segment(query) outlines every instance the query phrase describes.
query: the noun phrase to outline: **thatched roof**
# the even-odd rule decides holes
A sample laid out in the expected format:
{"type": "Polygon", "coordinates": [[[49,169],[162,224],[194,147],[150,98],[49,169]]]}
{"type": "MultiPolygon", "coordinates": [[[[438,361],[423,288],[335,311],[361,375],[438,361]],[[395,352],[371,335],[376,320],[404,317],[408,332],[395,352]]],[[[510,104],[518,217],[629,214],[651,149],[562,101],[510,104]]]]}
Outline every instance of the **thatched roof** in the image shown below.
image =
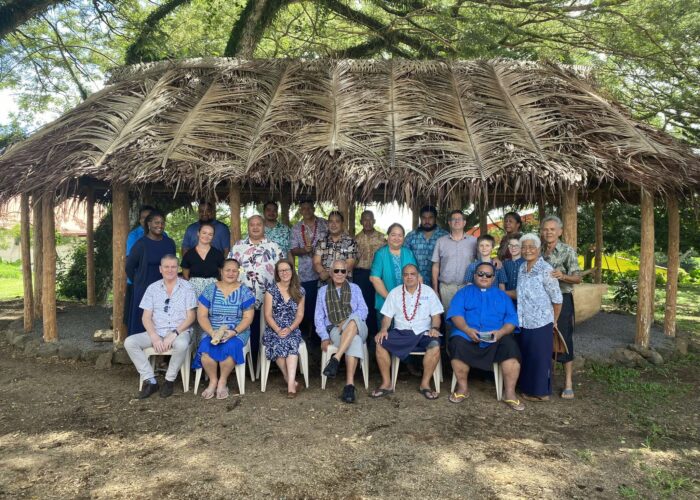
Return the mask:
{"type": "Polygon", "coordinates": [[[439,195],[458,185],[474,194],[498,191],[529,198],[541,191],[553,192],[562,187],[629,184],[664,191],[679,191],[700,186],[700,161],[691,150],[660,131],[632,119],[624,109],[608,100],[577,72],[550,65],[503,60],[442,62],[343,60],[269,60],[197,59],[132,66],[116,70],[105,88],[0,157],[0,201],[18,193],[49,189],[72,190],[79,179],[126,183],[136,189],[155,183],[196,195],[209,193],[226,181],[296,187],[311,186],[319,197],[337,198],[338,193],[351,193],[366,199],[379,188],[390,198],[409,200],[417,193],[439,195]]]}

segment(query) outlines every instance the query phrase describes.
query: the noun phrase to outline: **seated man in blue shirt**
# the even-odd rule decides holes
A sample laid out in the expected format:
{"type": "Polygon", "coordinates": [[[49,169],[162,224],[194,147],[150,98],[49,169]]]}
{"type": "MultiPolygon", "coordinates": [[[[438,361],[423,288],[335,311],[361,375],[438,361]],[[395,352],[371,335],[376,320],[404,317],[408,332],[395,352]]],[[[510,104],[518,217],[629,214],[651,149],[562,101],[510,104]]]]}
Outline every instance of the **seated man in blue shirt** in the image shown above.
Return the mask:
{"type": "Polygon", "coordinates": [[[477,267],[473,286],[468,286],[459,290],[450,304],[447,317],[454,327],[449,342],[449,350],[452,368],[457,380],[456,391],[450,395],[449,400],[454,403],[461,403],[469,397],[467,382],[470,367],[486,370],[491,370],[493,363],[499,363],[502,369],[504,384],[504,403],[514,410],[523,411],[525,406],[515,396],[515,388],[520,372],[520,352],[512,333],[518,325],[518,317],[512,301],[505,292],[493,286],[496,270],[495,266],[490,262],[482,262],[477,267]]]}

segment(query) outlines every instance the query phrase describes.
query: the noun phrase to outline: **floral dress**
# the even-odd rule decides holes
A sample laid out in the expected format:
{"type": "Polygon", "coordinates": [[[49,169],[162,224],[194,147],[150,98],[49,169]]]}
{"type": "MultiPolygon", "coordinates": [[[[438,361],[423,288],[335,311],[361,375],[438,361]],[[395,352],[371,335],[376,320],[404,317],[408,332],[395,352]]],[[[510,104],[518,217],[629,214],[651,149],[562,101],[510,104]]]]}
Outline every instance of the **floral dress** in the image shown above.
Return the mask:
{"type": "MultiPolygon", "coordinates": [[[[298,355],[299,347],[302,340],[301,332],[298,327],[285,337],[281,337],[275,333],[269,325],[267,325],[263,337],[263,342],[267,359],[273,361],[280,357],[284,358],[294,355],[298,355]]],[[[272,295],[272,314],[276,322],[280,328],[284,328],[288,327],[293,323],[297,313],[298,305],[291,297],[286,302],[276,283],[273,283],[265,290],[272,295]]],[[[301,293],[303,297],[305,292],[302,287],[301,293]]]]}

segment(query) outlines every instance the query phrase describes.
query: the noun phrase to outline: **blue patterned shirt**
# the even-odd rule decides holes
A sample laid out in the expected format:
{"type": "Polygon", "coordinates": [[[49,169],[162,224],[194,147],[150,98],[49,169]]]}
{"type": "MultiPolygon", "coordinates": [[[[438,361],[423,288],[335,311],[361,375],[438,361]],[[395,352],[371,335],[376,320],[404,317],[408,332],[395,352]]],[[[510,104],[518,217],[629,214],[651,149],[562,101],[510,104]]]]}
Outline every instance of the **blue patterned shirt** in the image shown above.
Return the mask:
{"type": "Polygon", "coordinates": [[[290,246],[291,228],[279,222],[277,222],[275,226],[271,228],[265,225],[264,228],[265,237],[269,240],[277,243],[286,257],[289,254],[290,246]]]}
{"type": "Polygon", "coordinates": [[[554,321],[553,309],[552,304],[561,304],[563,300],[558,281],[550,275],[554,269],[539,256],[531,271],[527,272],[527,263],[523,264],[519,269],[517,289],[517,308],[520,327],[527,329],[534,329],[542,327],[554,321]]]}
{"type": "Polygon", "coordinates": [[[503,267],[505,271],[507,277],[506,290],[516,290],[517,286],[519,269],[520,267],[525,261],[524,257],[520,257],[515,260],[510,259],[503,261],[503,267]]]}
{"type": "Polygon", "coordinates": [[[432,281],[432,256],[436,242],[441,237],[449,234],[447,230],[437,227],[433,232],[428,240],[424,237],[424,231],[414,230],[407,235],[404,242],[404,246],[412,251],[418,264],[419,271],[423,279],[424,283],[430,285],[432,281]]]}

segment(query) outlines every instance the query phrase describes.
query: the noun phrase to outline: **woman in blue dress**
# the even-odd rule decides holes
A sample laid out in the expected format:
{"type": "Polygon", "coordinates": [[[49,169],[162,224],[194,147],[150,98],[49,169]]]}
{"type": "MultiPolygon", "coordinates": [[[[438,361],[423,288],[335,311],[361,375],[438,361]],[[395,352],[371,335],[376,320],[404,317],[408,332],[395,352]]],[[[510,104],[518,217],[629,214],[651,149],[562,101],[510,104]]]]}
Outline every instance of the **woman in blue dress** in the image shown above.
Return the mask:
{"type": "Polygon", "coordinates": [[[286,259],[282,259],[275,264],[275,282],[269,285],[264,296],[263,310],[266,323],[263,339],[266,358],[276,363],[282,373],[287,384],[287,398],[295,398],[297,391],[296,373],[299,355],[299,347],[302,340],[301,332],[299,328],[304,316],[305,290],[302,288],[292,262],[286,259]]]}
{"type": "Polygon", "coordinates": [[[250,337],[250,325],[253,319],[255,299],[253,292],[239,281],[240,263],[234,259],[225,259],[221,274],[223,279],[207,286],[199,297],[199,305],[197,311],[198,322],[204,333],[192,365],[193,369],[203,368],[209,379],[208,387],[201,395],[207,400],[215,396],[219,399],[226,399],[229,395],[227,380],[236,365],[245,362],[243,350],[250,337]],[[212,344],[212,337],[218,337],[215,333],[222,325],[226,330],[217,344],[212,344]]]}
{"type": "Polygon", "coordinates": [[[160,266],[161,259],[167,255],[175,255],[176,251],[174,241],[164,234],[165,224],[165,216],[157,210],[152,210],[145,220],[146,232],[144,236],[137,241],[132,248],[126,262],[126,274],[133,284],[133,294],[129,305],[130,309],[127,328],[129,335],[141,333],[146,331],[142,323],[143,310],[139,307],[144,294],[149,285],[161,279],[160,266]]]}

